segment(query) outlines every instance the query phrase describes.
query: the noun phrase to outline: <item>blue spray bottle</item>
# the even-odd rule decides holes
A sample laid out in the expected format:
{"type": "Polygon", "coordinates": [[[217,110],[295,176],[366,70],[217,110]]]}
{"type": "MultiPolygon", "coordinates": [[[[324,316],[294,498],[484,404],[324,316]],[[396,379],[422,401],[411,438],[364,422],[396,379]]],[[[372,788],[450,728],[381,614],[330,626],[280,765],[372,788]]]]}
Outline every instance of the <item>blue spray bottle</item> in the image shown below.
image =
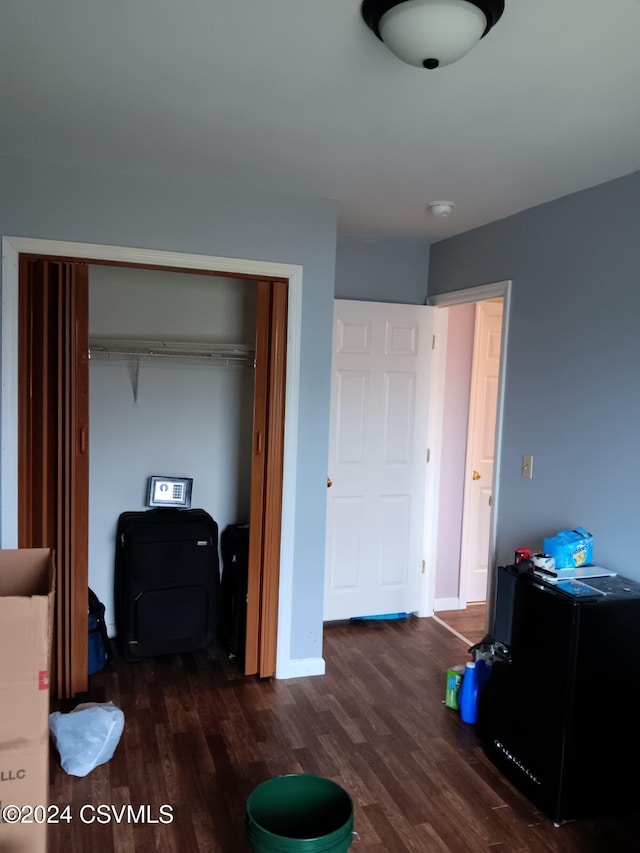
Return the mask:
{"type": "Polygon", "coordinates": [[[470,661],[466,663],[465,670],[460,690],[459,706],[460,710],[460,716],[465,723],[475,724],[477,722],[478,706],[478,673],[475,662],[470,661]]]}

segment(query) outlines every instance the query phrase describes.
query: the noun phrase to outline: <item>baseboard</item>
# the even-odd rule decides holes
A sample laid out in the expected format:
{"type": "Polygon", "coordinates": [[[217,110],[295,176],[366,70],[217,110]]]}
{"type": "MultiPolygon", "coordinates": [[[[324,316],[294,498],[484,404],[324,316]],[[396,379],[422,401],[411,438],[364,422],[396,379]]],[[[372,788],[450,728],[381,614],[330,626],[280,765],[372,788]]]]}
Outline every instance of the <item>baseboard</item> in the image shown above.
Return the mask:
{"type": "Polygon", "coordinates": [[[438,611],[449,611],[462,609],[459,600],[456,596],[455,598],[448,598],[436,599],[434,603],[434,610],[437,614],[438,611]]]}
{"type": "Polygon", "coordinates": [[[287,679],[311,676],[325,675],[325,662],[323,658],[305,658],[303,659],[290,659],[277,669],[276,674],[276,679],[287,679]]]}

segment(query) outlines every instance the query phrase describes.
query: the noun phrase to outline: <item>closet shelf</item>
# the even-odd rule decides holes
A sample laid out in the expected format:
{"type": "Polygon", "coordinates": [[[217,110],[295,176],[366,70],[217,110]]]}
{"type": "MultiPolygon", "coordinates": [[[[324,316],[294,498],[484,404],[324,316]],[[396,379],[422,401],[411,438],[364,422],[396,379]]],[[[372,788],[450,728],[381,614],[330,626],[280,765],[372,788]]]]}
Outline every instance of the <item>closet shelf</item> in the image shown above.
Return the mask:
{"type": "Polygon", "coordinates": [[[142,340],[102,339],[92,338],[89,342],[89,359],[96,360],[139,364],[143,362],[162,364],[186,364],[212,366],[228,366],[235,365],[255,367],[255,355],[253,347],[243,344],[218,344],[198,342],[185,342],[158,340],[142,340]]]}

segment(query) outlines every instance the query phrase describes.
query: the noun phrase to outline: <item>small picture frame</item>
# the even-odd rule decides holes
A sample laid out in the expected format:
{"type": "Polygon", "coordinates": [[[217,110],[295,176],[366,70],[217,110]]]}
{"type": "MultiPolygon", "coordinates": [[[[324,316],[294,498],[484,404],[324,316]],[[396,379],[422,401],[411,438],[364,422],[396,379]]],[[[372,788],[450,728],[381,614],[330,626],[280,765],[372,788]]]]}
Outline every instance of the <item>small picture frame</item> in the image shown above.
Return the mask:
{"type": "Polygon", "coordinates": [[[190,508],[193,479],[189,478],[160,475],[153,475],[148,478],[147,501],[147,507],[161,507],[190,508]]]}

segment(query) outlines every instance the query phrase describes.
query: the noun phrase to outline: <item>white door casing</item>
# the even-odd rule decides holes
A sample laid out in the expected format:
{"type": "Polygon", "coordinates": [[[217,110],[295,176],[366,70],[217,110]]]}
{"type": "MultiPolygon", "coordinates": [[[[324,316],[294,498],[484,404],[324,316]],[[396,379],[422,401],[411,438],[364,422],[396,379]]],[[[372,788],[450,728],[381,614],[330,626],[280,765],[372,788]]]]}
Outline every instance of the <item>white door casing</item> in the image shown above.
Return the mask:
{"type": "Polygon", "coordinates": [[[355,617],[419,611],[422,605],[422,571],[427,442],[428,393],[434,309],[423,306],[336,300],[334,317],[329,474],[333,484],[328,490],[324,621],[355,617]]]}
{"type": "Polygon", "coordinates": [[[459,599],[462,607],[468,602],[482,602],[486,601],[491,527],[491,504],[493,492],[497,405],[499,385],[503,305],[502,299],[477,302],[476,309],[465,475],[459,599]]]}
{"type": "Polygon", "coordinates": [[[221,272],[251,276],[257,278],[285,278],[288,283],[288,326],[285,404],[285,433],[284,454],[276,678],[287,678],[323,674],[326,668],[322,658],[291,658],[291,645],[293,593],[296,476],[302,322],[302,267],[298,265],[127,247],[54,241],[44,239],[3,236],[2,241],[1,342],[0,449],[0,543],[3,548],[17,547],[18,516],[16,499],[18,478],[18,357],[18,261],[20,253],[70,258],[112,261],[127,264],[221,272]]]}

